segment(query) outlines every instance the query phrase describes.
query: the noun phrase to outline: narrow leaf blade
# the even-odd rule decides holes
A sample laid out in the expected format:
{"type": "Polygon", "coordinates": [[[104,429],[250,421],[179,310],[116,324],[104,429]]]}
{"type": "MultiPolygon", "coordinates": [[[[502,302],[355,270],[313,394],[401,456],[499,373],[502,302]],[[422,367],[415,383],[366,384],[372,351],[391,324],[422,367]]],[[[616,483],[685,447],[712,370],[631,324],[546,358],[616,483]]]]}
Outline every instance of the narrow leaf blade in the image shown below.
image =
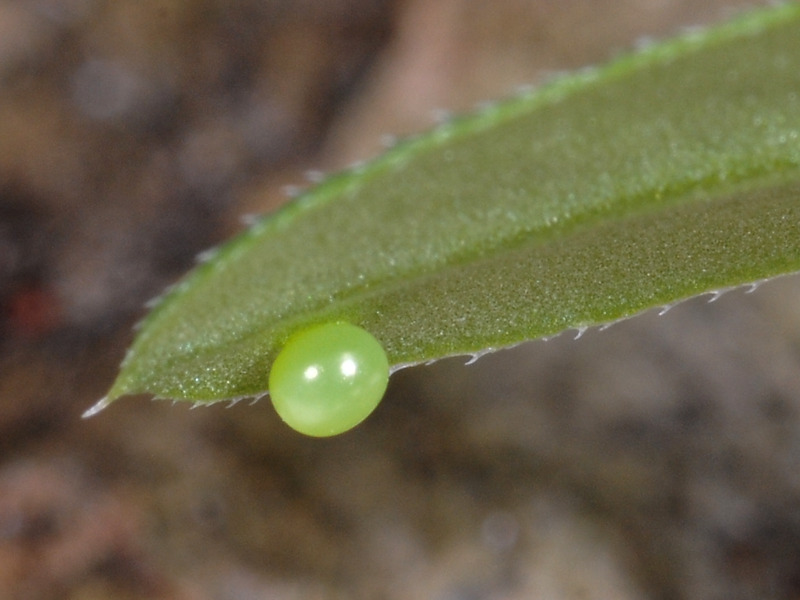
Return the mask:
{"type": "Polygon", "coordinates": [[[221,248],[213,259],[199,267],[165,297],[144,322],[107,400],[135,392],[199,402],[266,393],[270,364],[292,331],[338,318],[363,326],[380,340],[393,364],[401,365],[508,345],[558,332],[612,321],[696,294],[800,270],[800,5],[790,4],[752,13],[731,23],[664,43],[601,68],[568,76],[527,95],[457,120],[401,145],[366,166],[333,177],[221,248]]]}

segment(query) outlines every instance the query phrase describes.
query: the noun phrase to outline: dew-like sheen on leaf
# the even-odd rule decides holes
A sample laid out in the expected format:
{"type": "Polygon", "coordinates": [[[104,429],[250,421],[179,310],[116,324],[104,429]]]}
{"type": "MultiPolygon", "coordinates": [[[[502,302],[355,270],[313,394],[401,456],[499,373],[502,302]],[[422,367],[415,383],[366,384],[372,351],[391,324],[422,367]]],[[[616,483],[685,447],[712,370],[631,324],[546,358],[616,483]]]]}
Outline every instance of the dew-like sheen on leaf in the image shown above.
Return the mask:
{"type": "Polygon", "coordinates": [[[164,298],[143,323],[107,400],[135,392],[198,402],[265,394],[271,365],[290,335],[318,324],[345,321],[361,326],[377,338],[394,366],[504,346],[574,328],[612,321],[699,293],[800,270],[800,5],[792,3],[760,10],[703,32],[694,32],[619,59],[604,67],[560,78],[532,92],[446,124],[432,132],[403,143],[367,165],[330,178],[224,246],[164,298]]]}

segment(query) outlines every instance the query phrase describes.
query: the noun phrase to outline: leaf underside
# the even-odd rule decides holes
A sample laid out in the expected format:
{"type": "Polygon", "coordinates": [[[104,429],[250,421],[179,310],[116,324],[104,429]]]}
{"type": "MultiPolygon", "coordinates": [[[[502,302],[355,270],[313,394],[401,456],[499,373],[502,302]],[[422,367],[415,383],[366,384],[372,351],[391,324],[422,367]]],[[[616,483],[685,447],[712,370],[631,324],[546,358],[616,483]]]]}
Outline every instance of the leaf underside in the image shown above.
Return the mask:
{"type": "Polygon", "coordinates": [[[200,402],[265,394],[270,366],[290,333],[317,323],[343,319],[368,329],[382,343],[392,364],[402,365],[505,346],[563,331],[609,322],[690,296],[800,270],[800,7],[795,3],[751,13],[733,22],[657,45],[602,67],[561,78],[540,89],[490,107],[401,144],[373,162],[332,177],[228,243],[166,295],[144,321],[106,402],[132,392],[200,402]]]}

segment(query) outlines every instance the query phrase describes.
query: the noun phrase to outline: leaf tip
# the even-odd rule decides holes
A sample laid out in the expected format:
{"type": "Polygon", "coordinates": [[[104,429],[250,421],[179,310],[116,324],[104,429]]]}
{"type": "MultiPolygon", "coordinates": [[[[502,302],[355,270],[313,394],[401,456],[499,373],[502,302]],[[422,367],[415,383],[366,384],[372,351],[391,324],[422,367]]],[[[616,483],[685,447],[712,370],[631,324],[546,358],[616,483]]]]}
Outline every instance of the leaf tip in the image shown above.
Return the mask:
{"type": "Polygon", "coordinates": [[[94,416],[110,405],[113,402],[114,398],[110,396],[105,396],[102,398],[92,406],[81,414],[83,419],[87,419],[94,416]]]}

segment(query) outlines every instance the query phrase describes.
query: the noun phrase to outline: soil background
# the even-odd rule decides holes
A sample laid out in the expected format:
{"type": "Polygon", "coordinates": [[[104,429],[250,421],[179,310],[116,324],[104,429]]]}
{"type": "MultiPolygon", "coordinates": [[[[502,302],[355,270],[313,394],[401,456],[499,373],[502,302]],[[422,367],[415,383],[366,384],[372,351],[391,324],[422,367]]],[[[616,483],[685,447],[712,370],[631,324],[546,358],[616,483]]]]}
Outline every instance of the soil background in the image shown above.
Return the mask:
{"type": "Polygon", "coordinates": [[[88,421],[79,416],[109,388],[145,302],[190,269],[197,253],[242,230],[241,215],[272,210],[287,199],[286,188],[380,152],[383,135],[408,135],[433,125],[443,111],[461,112],[561,71],[601,62],[644,41],[724,18],[753,3],[727,0],[238,0],[0,0],[0,600],[105,599],[201,600],[430,598],[435,600],[800,598],[800,279],[791,276],[762,285],[752,295],[736,289],[710,304],[706,296],[573,339],[569,334],[488,355],[469,367],[457,358],[396,373],[377,413],[353,432],[326,441],[306,438],[283,427],[267,402],[195,409],[142,398],[125,399],[88,421]]]}

